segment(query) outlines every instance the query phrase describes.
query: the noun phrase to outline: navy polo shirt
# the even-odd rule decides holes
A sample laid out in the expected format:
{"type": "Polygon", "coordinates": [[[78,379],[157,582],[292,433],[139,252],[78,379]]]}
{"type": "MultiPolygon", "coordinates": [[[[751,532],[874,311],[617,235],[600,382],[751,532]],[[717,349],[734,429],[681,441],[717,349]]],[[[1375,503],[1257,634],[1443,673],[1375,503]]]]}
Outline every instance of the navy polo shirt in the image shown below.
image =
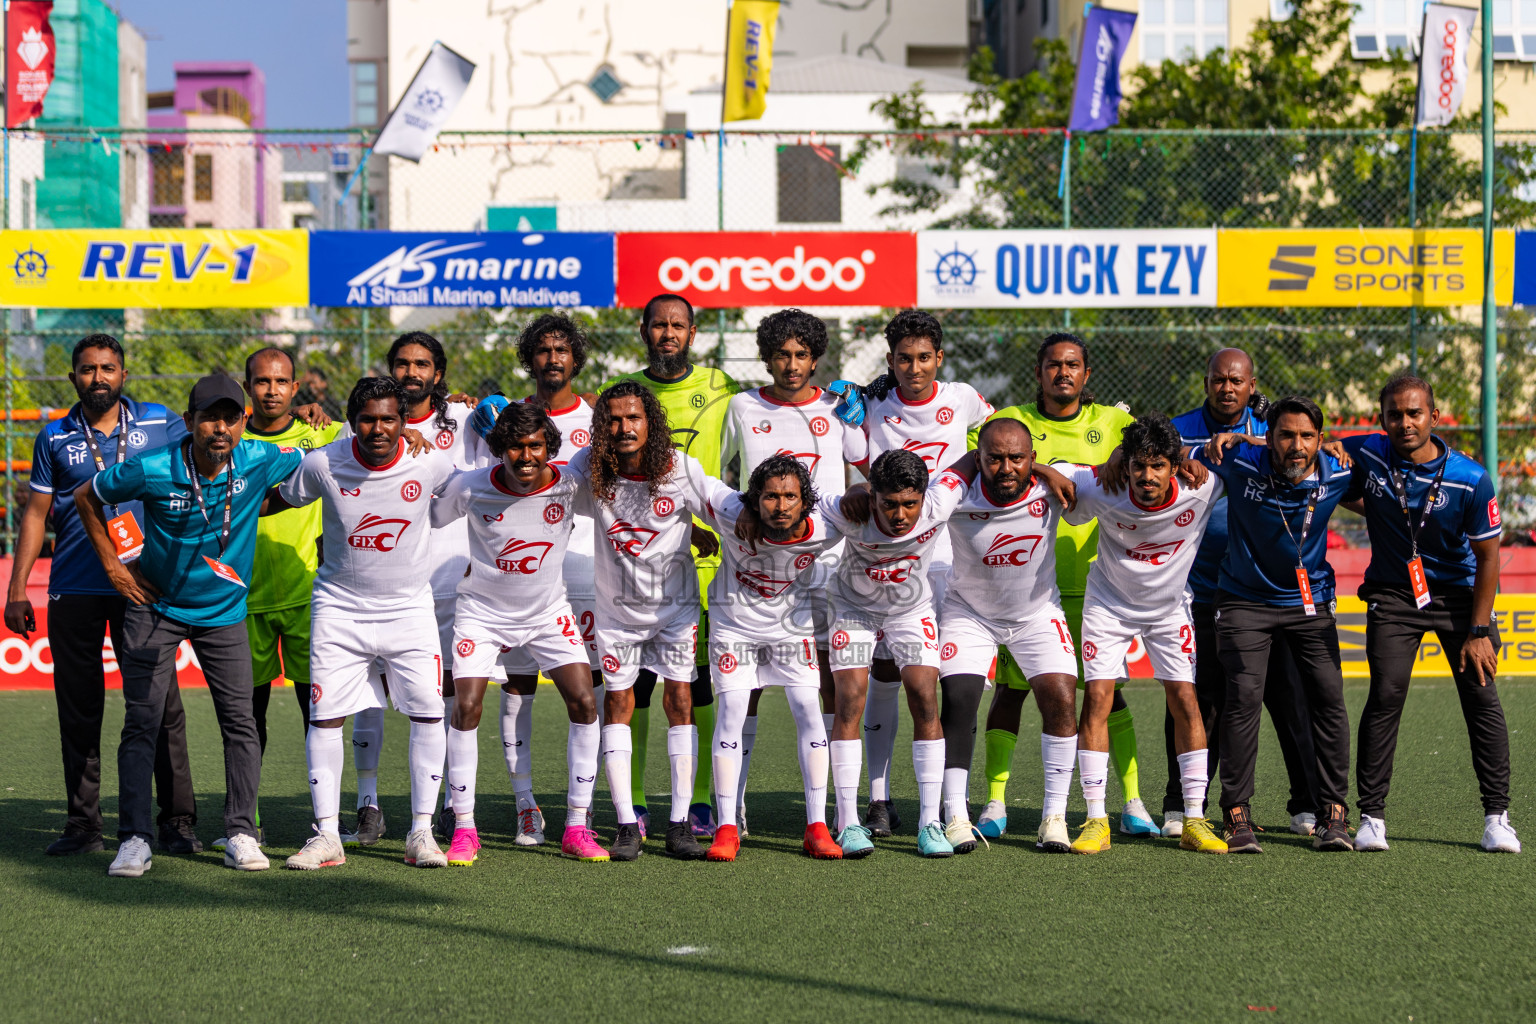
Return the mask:
{"type": "MultiPolygon", "coordinates": [[[[75,404],[64,418],[53,421],[43,428],[34,440],[30,486],[35,492],[52,495],[51,515],[56,538],[49,579],[49,594],[116,595],[79,520],[74,503],[74,491],[98,473],[83,431],[88,428],[81,417],[81,404],[75,404]]],[[[182,418],[158,403],[138,403],[125,396],[120,400],[129,424],[125,438],[120,436],[119,423],[114,423],[109,434],[92,430],[106,466],[114,466],[120,441],[126,441],[125,459],[172,444],[188,435],[182,418]]],[[[132,512],[143,526],[143,513],[137,500],[119,504],[118,513],[132,512]]]]}
{"type": "Polygon", "coordinates": [[[1418,535],[1418,548],[1427,581],[1432,585],[1473,587],[1476,563],[1470,542],[1500,537],[1501,532],[1498,508],[1492,481],[1482,465],[1448,446],[1438,435],[1432,439],[1442,454],[1430,462],[1416,465],[1396,455],[1385,433],[1348,437],[1342,441],[1353,461],[1352,480],[1348,500],[1363,499],[1372,555],[1365,573],[1366,580],[1406,587],[1410,586],[1406,565],[1412,556],[1409,526],[1388,473],[1398,471],[1404,482],[1413,525],[1417,527],[1436,473],[1445,466],[1441,486],[1428,521],[1418,535]]]}
{"type": "MultiPolygon", "coordinates": [[[[1206,604],[1213,603],[1218,583],[1220,566],[1228,546],[1227,499],[1224,493],[1212,506],[1212,512],[1189,575],[1188,584],[1195,602],[1206,604]]],[[[1268,424],[1254,416],[1252,409],[1244,408],[1241,420],[1234,424],[1221,424],[1212,419],[1207,406],[1203,404],[1196,409],[1174,418],[1172,422],[1186,446],[1202,446],[1219,433],[1238,433],[1264,437],[1268,424]]]]}
{"type": "Polygon", "coordinates": [[[1299,560],[1297,547],[1310,494],[1320,489],[1312,523],[1300,553],[1316,605],[1331,602],[1335,592],[1334,573],[1326,558],[1327,521],[1348,490],[1352,472],[1324,452],[1319,452],[1314,475],[1294,486],[1272,471],[1268,447],[1240,444],[1224,453],[1222,464],[1214,466],[1201,450],[1195,456],[1224,481],[1228,495],[1229,542],[1218,580],[1219,589],[1235,597],[1277,607],[1301,607],[1302,599],[1295,572],[1299,560]]]}

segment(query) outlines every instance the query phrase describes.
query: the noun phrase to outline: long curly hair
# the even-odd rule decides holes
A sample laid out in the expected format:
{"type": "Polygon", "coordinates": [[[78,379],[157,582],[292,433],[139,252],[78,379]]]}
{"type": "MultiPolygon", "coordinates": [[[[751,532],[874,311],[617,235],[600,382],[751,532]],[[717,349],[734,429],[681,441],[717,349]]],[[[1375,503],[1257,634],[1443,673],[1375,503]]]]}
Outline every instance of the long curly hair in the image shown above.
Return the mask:
{"type": "Polygon", "coordinates": [[[573,354],[573,380],[586,364],[590,347],[589,337],[576,319],[563,312],[547,312],[530,321],[518,337],[517,346],[520,362],[526,372],[532,374],[531,360],[539,344],[548,334],[561,334],[567,341],[573,354]]]}
{"type": "Polygon", "coordinates": [[[641,451],[641,472],[647,483],[649,493],[653,498],[669,477],[673,465],[674,451],[664,409],[651,391],[636,381],[624,380],[610,387],[599,395],[594,409],[592,425],[590,486],[594,499],[605,504],[612,504],[619,471],[619,454],[611,434],[611,402],[616,399],[637,398],[641,400],[647,418],[647,437],[641,451]]]}
{"type": "MultiPolygon", "coordinates": [[[[1080,336],[1067,332],[1057,332],[1046,337],[1037,349],[1036,364],[1037,373],[1044,363],[1049,350],[1057,344],[1066,343],[1074,345],[1080,349],[1085,369],[1091,369],[1087,343],[1080,336]]],[[[1080,405],[1085,406],[1095,403],[1095,395],[1085,387],[1079,397],[1080,405]]],[[[1043,406],[1044,402],[1043,388],[1037,387],[1035,401],[1037,408],[1043,406]]]]}
{"type": "Polygon", "coordinates": [[[458,421],[447,415],[447,397],[449,393],[446,381],[447,357],[442,345],[436,338],[422,331],[412,331],[398,337],[389,349],[385,363],[392,375],[395,360],[400,350],[407,345],[418,345],[429,350],[440,380],[430,389],[429,397],[431,406],[435,414],[434,425],[438,430],[447,429],[456,433],[459,426],[458,421]]]}

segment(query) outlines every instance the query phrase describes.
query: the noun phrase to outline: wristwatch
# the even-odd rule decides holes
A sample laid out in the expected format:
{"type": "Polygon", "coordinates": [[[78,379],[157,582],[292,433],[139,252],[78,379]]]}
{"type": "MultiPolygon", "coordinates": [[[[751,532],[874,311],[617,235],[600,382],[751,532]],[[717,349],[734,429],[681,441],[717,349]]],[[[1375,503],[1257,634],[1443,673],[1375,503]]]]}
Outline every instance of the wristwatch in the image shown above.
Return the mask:
{"type": "Polygon", "coordinates": [[[1491,633],[1491,625],[1478,625],[1472,627],[1469,631],[1469,636],[1474,639],[1481,638],[1488,638],[1491,633]]]}

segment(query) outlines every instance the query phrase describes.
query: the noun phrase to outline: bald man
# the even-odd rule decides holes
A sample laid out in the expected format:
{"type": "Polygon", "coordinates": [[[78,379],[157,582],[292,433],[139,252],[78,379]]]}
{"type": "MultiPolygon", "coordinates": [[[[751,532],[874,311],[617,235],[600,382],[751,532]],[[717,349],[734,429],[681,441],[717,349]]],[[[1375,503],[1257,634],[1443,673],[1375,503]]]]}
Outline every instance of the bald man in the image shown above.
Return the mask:
{"type": "MultiPolygon", "coordinates": [[[[1193,596],[1192,613],[1196,634],[1196,692],[1208,739],[1208,771],[1213,779],[1218,771],[1220,723],[1226,696],[1226,675],[1216,654],[1214,602],[1220,565],[1227,547],[1227,498],[1222,496],[1215,505],[1187,582],[1193,596]]],[[[1288,809],[1293,833],[1311,835],[1316,823],[1318,781],[1308,713],[1294,666],[1284,643],[1272,646],[1264,702],[1275,726],[1290,782],[1288,809]]],[[[1201,406],[1172,420],[1186,445],[1201,446],[1217,433],[1232,432],[1263,436],[1267,430],[1264,415],[1268,402],[1259,392],[1253,359],[1241,349],[1224,348],[1209,358],[1204,379],[1206,398],[1201,406]]],[[[1168,782],[1163,805],[1163,836],[1181,836],[1183,826],[1183,804],[1175,753],[1173,716],[1165,712],[1164,732],[1168,763],[1168,782]]]]}

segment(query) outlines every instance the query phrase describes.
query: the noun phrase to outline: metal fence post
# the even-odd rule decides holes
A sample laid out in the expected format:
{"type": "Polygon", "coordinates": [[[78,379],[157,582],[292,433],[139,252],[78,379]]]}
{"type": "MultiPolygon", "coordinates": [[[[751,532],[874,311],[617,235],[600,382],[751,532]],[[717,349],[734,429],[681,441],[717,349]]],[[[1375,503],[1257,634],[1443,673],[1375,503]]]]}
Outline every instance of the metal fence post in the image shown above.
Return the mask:
{"type": "Polygon", "coordinates": [[[5,428],[4,447],[5,469],[5,489],[4,536],[6,552],[13,557],[15,553],[15,525],[14,502],[16,493],[13,462],[13,444],[14,424],[13,420],[14,380],[10,357],[10,349],[12,313],[9,309],[0,312],[0,344],[3,348],[0,359],[3,364],[5,428]]]}
{"type": "MultiPolygon", "coordinates": [[[[1071,230],[1071,131],[1067,130],[1064,137],[1063,158],[1060,180],[1063,230],[1071,230]]],[[[1072,309],[1066,308],[1063,314],[1064,325],[1069,331],[1072,326],[1072,309]]]]}
{"type": "Polygon", "coordinates": [[[1482,68],[1482,211],[1484,290],[1483,311],[1483,372],[1481,386],[1483,461],[1497,491],[1499,484],[1498,412],[1497,319],[1493,257],[1494,195],[1494,93],[1493,52],[1490,44],[1493,20],[1492,0],[1481,0],[1481,21],[1483,41],[1481,58],[1482,68]]]}

